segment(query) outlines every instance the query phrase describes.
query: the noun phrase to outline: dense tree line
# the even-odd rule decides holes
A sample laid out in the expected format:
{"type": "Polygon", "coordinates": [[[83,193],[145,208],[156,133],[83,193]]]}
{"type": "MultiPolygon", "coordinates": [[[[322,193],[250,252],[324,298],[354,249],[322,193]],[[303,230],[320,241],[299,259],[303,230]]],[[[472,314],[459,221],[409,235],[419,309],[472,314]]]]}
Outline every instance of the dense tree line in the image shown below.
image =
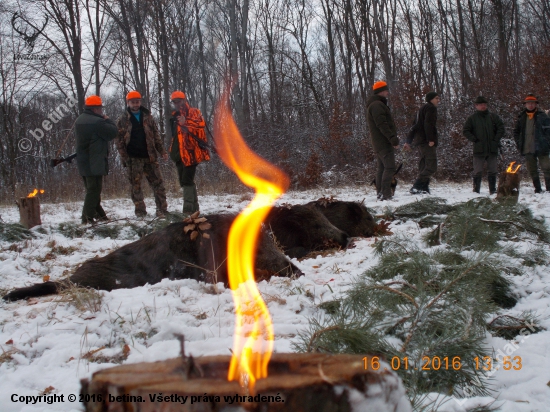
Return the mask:
{"type": "MultiPolygon", "coordinates": [[[[415,0],[97,0],[0,0],[0,135],[0,192],[3,199],[11,199],[38,185],[50,190],[52,201],[68,193],[80,193],[80,179],[74,167],[49,168],[49,161],[69,135],[62,154],[69,154],[75,145],[70,129],[88,94],[100,94],[107,103],[105,113],[116,118],[125,107],[124,96],[128,90],[138,89],[158,118],[162,134],[167,128],[170,110],[169,95],[175,89],[185,90],[194,106],[200,108],[211,126],[215,103],[227,78],[235,79],[232,102],[237,123],[251,147],[292,174],[294,187],[355,182],[367,185],[372,180],[374,163],[365,122],[366,101],[375,80],[385,79],[391,88],[390,103],[402,136],[407,132],[427,90],[437,90],[442,96],[438,126],[441,138],[439,178],[463,178],[470,175],[470,147],[461,135],[462,125],[478,93],[491,100],[490,108],[503,117],[509,132],[523,96],[529,91],[538,95],[544,107],[550,95],[550,0],[415,0]],[[63,113],[39,141],[30,131],[40,128],[54,111],[63,113]],[[47,21],[44,31],[37,36],[32,52],[21,32],[31,36],[47,21]],[[59,108],[71,96],[77,101],[67,112],[59,108]],[[20,60],[21,55],[39,55],[40,60],[20,60]]],[[[231,176],[216,159],[200,172],[203,187],[218,182],[234,185],[231,176]]],[[[126,190],[124,174],[114,152],[111,175],[106,182],[108,191],[126,190]]],[[[413,172],[415,162],[400,153],[397,159],[405,163],[403,175],[413,172]]],[[[506,158],[514,158],[515,151],[505,147],[506,158]]],[[[164,165],[164,173],[172,173],[170,165],[164,165]]]]}

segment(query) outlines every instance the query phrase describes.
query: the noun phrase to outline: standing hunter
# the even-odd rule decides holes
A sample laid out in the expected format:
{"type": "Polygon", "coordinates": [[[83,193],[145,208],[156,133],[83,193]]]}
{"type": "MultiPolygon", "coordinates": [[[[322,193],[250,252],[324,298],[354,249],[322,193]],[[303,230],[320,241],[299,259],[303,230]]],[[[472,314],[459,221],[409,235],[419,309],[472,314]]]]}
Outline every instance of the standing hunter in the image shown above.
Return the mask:
{"type": "Polygon", "coordinates": [[[177,168],[180,185],[183,190],[183,211],[184,215],[189,215],[199,210],[198,196],[194,179],[197,166],[201,162],[210,160],[205,129],[206,124],[199,109],[190,107],[185,94],[181,91],[177,90],[172,93],[171,100],[175,109],[170,120],[172,139],[170,147],[170,157],[175,163],[177,168]]]}
{"type": "Polygon", "coordinates": [[[407,151],[411,151],[411,144],[417,147],[420,155],[419,166],[419,173],[415,182],[410,190],[410,194],[417,194],[430,193],[429,185],[430,179],[437,171],[437,154],[436,150],[438,143],[438,137],[436,124],[437,122],[437,107],[440,101],[439,95],[436,92],[432,91],[425,95],[426,102],[418,112],[416,122],[408,136],[403,148],[407,151]]]}
{"type": "Polygon", "coordinates": [[[523,102],[525,107],[519,115],[514,131],[514,137],[519,153],[525,157],[527,169],[532,179],[536,194],[542,191],[538,168],[539,162],[544,175],[546,191],[550,191],[550,119],[544,111],[538,109],[538,98],[532,94],[528,94],[523,102]]]}
{"type": "Polygon", "coordinates": [[[473,192],[480,193],[481,182],[484,163],[487,162],[489,190],[491,195],[496,193],[496,183],[498,174],[497,165],[500,142],[505,132],[504,125],[500,117],[494,113],[490,113],[487,108],[488,101],[482,96],[478,96],[474,102],[476,112],[467,118],[463,128],[463,135],[469,140],[474,143],[473,148],[473,192]]]}
{"type": "Polygon", "coordinates": [[[377,161],[376,187],[378,200],[392,200],[391,182],[396,170],[394,149],[399,148],[399,140],[397,136],[397,130],[389,108],[387,104],[387,98],[389,94],[389,90],[386,82],[382,81],[374,82],[373,89],[373,94],[367,101],[367,122],[371,137],[372,146],[376,155],[377,161]]]}
{"type": "Polygon", "coordinates": [[[77,164],[78,170],[83,179],[86,191],[82,214],[82,224],[94,224],[96,220],[108,220],[107,216],[100,203],[103,180],[103,176],[108,175],[108,164],[109,142],[116,137],[117,132],[116,123],[103,113],[102,99],[98,96],[93,95],[86,98],[83,113],[76,119],[75,124],[77,164]]]}
{"type": "Polygon", "coordinates": [[[154,193],[156,208],[156,216],[163,219],[167,211],[166,193],[161,172],[158,164],[157,151],[161,156],[163,160],[168,160],[168,155],[165,149],[156,123],[150,111],[141,105],[141,94],[137,91],[131,91],[126,95],[127,111],[117,119],[118,134],[117,146],[123,165],[127,170],[131,188],[131,198],[135,206],[135,213],[137,217],[145,217],[147,214],[141,182],[144,175],[154,193]]]}

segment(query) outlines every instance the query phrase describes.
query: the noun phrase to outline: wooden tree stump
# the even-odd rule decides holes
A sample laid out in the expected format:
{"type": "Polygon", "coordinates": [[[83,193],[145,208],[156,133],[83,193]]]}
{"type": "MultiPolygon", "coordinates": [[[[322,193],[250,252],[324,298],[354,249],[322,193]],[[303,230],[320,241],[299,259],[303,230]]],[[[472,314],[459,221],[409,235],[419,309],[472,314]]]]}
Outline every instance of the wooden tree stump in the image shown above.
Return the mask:
{"type": "Polygon", "coordinates": [[[143,412],[169,412],[176,411],[197,412],[252,411],[257,412],[292,411],[309,412],[349,412],[353,410],[365,412],[404,412],[412,410],[403,385],[400,379],[387,363],[381,362],[378,370],[365,370],[365,364],[361,355],[329,355],[312,353],[286,354],[274,353],[269,364],[268,377],[257,381],[254,394],[247,395],[236,381],[226,381],[230,356],[211,356],[198,358],[184,357],[158,362],[123,365],[94,373],[91,381],[82,380],[81,395],[87,412],[120,412],[124,411],[143,412]]]}
{"type": "Polygon", "coordinates": [[[519,197],[520,177],[519,173],[512,173],[506,172],[500,174],[499,179],[496,199],[500,201],[510,201],[513,203],[517,203],[519,197]]]}
{"type": "Polygon", "coordinates": [[[35,196],[36,197],[30,197],[20,198],[20,202],[16,202],[18,206],[20,214],[20,224],[29,229],[37,225],[41,225],[40,206],[39,198],[35,196]]]}

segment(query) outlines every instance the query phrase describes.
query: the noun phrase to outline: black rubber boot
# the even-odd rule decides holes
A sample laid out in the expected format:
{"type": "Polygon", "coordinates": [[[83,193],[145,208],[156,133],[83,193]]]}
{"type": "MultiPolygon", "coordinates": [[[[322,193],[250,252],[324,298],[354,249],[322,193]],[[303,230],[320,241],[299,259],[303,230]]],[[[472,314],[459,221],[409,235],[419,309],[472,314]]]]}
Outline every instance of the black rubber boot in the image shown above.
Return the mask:
{"type": "Polygon", "coordinates": [[[183,208],[183,215],[188,216],[195,212],[199,210],[199,207],[197,193],[195,184],[188,186],[182,186],[183,190],[183,201],[184,199],[183,208]]]}
{"type": "Polygon", "coordinates": [[[478,193],[480,193],[481,181],[481,177],[474,177],[473,180],[473,192],[478,193]]]}
{"type": "Polygon", "coordinates": [[[535,193],[542,193],[542,189],[540,179],[541,178],[537,177],[532,179],[533,180],[533,184],[535,189],[535,193]]]}
{"type": "Polygon", "coordinates": [[[430,194],[429,183],[430,185],[430,179],[428,178],[426,178],[423,187],[425,193],[430,194]]]}
{"type": "Polygon", "coordinates": [[[497,192],[496,185],[497,176],[488,176],[489,190],[491,196],[497,192]]]}
{"type": "Polygon", "coordinates": [[[421,179],[416,179],[416,180],[413,185],[414,186],[410,189],[410,193],[413,194],[420,194],[422,193],[424,189],[423,186],[423,181],[422,183],[421,179]]]}

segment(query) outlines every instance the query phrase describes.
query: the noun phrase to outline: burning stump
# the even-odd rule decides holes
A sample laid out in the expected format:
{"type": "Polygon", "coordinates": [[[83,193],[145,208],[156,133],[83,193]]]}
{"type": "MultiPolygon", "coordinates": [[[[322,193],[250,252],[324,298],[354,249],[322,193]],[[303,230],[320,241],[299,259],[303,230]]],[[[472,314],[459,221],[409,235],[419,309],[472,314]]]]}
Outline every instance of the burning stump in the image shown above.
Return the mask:
{"type": "Polygon", "coordinates": [[[390,411],[403,412],[412,410],[401,381],[388,364],[382,363],[377,371],[365,370],[363,355],[330,355],[309,353],[299,354],[280,354],[274,353],[268,366],[268,377],[257,381],[255,387],[255,394],[247,395],[236,381],[227,381],[230,356],[211,356],[198,358],[184,357],[159,362],[124,365],[96,372],[91,381],[82,380],[81,396],[87,412],[119,411],[162,412],[180,411],[199,412],[270,411],[331,412],[356,410],[377,412],[390,411]]]}
{"type": "Polygon", "coordinates": [[[26,197],[24,198],[20,198],[20,201],[15,203],[18,205],[20,216],[20,224],[29,229],[35,226],[42,224],[41,220],[40,211],[40,203],[38,197],[26,197]]]}
{"type": "Polygon", "coordinates": [[[499,177],[498,187],[497,194],[496,198],[500,201],[510,201],[513,203],[517,203],[519,196],[520,176],[517,172],[521,165],[517,165],[515,169],[513,169],[514,161],[508,167],[505,173],[501,173],[499,177]]]}

